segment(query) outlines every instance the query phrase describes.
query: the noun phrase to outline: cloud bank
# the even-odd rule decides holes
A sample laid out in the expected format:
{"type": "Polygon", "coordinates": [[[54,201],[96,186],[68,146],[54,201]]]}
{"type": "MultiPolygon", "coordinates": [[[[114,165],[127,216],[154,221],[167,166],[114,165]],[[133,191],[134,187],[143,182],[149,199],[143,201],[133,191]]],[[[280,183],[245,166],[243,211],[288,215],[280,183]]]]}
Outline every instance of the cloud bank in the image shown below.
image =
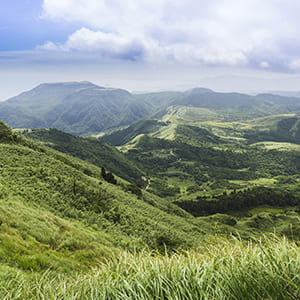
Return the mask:
{"type": "Polygon", "coordinates": [[[300,71],[300,41],[297,30],[300,25],[300,19],[297,14],[300,10],[300,2],[296,0],[267,0],[263,1],[255,0],[212,0],[208,1],[198,0],[102,0],[43,0],[43,18],[57,22],[78,23],[78,29],[68,37],[64,43],[60,44],[50,41],[38,48],[50,51],[72,51],[95,52],[103,58],[113,58],[133,60],[156,61],[173,61],[183,63],[232,66],[242,66],[279,71],[300,71]]]}

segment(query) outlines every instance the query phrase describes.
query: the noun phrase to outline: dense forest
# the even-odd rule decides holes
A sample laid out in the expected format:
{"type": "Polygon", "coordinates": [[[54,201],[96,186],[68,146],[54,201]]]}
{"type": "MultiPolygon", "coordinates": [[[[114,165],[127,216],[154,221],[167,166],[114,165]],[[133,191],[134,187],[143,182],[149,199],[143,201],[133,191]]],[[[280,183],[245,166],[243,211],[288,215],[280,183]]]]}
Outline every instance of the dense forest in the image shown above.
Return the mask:
{"type": "Polygon", "coordinates": [[[291,193],[284,193],[279,190],[262,187],[255,187],[255,188],[237,192],[234,190],[232,193],[228,194],[225,192],[221,195],[212,198],[202,197],[198,196],[195,201],[185,201],[181,203],[176,203],[181,207],[195,216],[200,216],[209,215],[217,213],[226,213],[232,211],[239,211],[263,205],[268,205],[276,207],[297,206],[299,207],[298,211],[300,211],[300,197],[295,195],[291,193]]]}

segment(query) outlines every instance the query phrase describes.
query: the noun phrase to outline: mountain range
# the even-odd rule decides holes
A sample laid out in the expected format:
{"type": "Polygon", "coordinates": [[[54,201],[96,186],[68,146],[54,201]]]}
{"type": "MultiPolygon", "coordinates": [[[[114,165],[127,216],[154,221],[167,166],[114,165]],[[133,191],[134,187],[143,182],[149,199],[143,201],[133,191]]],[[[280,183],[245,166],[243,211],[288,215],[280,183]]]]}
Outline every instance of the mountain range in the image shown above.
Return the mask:
{"type": "Polygon", "coordinates": [[[134,94],[122,89],[104,88],[88,82],[67,82],[65,83],[58,83],[42,84],[31,90],[0,103],[0,119],[13,128],[56,128],[72,134],[81,135],[95,134],[130,125],[139,120],[146,118],[159,119],[169,112],[188,107],[207,110],[207,113],[216,115],[218,119],[225,121],[247,119],[275,114],[280,114],[300,112],[300,100],[296,97],[286,97],[269,94],[262,94],[255,96],[236,93],[219,93],[203,88],[197,88],[184,92],[166,92],[139,94],[134,94]]]}

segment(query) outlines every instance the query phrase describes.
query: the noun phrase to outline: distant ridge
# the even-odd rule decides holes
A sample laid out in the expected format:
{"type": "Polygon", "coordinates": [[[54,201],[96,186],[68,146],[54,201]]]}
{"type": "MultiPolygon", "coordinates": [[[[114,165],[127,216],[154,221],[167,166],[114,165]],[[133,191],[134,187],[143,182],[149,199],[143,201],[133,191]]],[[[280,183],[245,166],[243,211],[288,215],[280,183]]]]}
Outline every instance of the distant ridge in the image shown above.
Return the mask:
{"type": "Polygon", "coordinates": [[[210,89],[201,87],[196,87],[198,88],[194,88],[185,92],[187,94],[193,94],[208,93],[214,93],[214,91],[210,89]]]}
{"type": "Polygon", "coordinates": [[[87,81],[80,82],[43,83],[34,88],[8,100],[0,103],[0,118],[12,128],[56,128],[75,135],[88,135],[128,126],[140,120],[147,119],[159,119],[166,115],[170,106],[184,106],[209,109],[212,113],[218,114],[219,119],[226,121],[243,120],[277,114],[296,113],[300,112],[300,99],[296,97],[286,97],[269,94],[261,94],[254,96],[238,93],[219,93],[207,88],[199,87],[183,92],[172,91],[141,94],[133,94],[123,89],[102,87],[87,81]]]}
{"type": "Polygon", "coordinates": [[[282,96],[287,97],[300,97],[300,91],[270,91],[269,93],[282,96]]]}

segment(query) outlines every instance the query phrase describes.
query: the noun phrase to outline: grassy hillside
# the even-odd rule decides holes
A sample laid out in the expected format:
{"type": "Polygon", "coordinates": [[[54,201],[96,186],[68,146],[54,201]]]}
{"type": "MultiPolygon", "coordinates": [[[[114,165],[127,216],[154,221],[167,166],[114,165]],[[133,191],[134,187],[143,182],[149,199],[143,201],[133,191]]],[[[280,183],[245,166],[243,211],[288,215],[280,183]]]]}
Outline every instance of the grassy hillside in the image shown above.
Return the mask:
{"type": "MultiPolygon", "coordinates": [[[[104,230],[118,240],[118,245],[123,245],[139,247],[145,245],[155,248],[159,248],[164,244],[177,248],[196,245],[203,236],[214,232],[214,223],[209,219],[197,220],[174,204],[170,200],[156,197],[116,177],[116,184],[108,183],[100,168],[71,156],[57,152],[12,132],[5,124],[1,123],[2,127],[1,161],[1,173],[0,184],[2,184],[4,197],[17,197],[28,205],[35,205],[48,210],[60,217],[75,219],[98,230],[104,230]],[[200,229],[198,223],[202,224],[200,229]]],[[[174,141],[168,141],[144,136],[138,144],[138,149],[127,154],[133,160],[138,151],[142,163],[135,159],[136,164],[143,166],[151,176],[151,182],[150,189],[156,193],[167,195],[178,191],[154,176],[164,173],[171,180],[181,180],[181,184],[195,186],[195,182],[208,187],[224,180],[224,172],[219,180],[217,176],[220,169],[226,170],[226,166],[219,166],[226,161],[228,169],[228,177],[221,189],[211,186],[212,196],[215,192],[220,193],[230,183],[229,179],[233,179],[232,169],[242,167],[238,165],[244,163],[245,158],[244,153],[237,157],[234,153],[200,148],[174,141]],[[202,158],[202,166],[194,160],[199,154],[202,158]],[[208,173],[203,173],[202,169],[206,164],[208,173]],[[155,153],[164,149],[165,154],[155,153]],[[179,155],[182,161],[177,161],[179,155]]],[[[204,194],[193,190],[186,189],[186,194],[179,194],[181,200],[187,200],[204,194]]],[[[236,232],[235,223],[231,229],[221,222],[221,231],[228,232],[236,232]]],[[[293,156],[285,158],[294,168],[298,166],[291,160],[293,156]]],[[[241,227],[241,234],[247,234],[247,228],[241,227]]],[[[271,164],[272,156],[266,155],[269,159],[265,164],[271,164]]],[[[236,169],[236,175],[239,180],[241,172],[236,169]]],[[[269,166],[274,173],[276,168],[269,166]]],[[[235,188],[238,184],[231,184],[235,188]]]]}
{"type": "MultiPolygon", "coordinates": [[[[115,181],[111,181],[99,167],[54,150],[14,132],[1,121],[0,123],[0,270],[0,299],[40,299],[44,298],[77,299],[91,297],[102,299],[139,299],[160,298],[179,299],[224,298],[253,299],[280,296],[285,299],[297,299],[299,295],[299,247],[293,242],[268,238],[261,242],[254,240],[263,233],[276,233],[286,235],[297,242],[300,238],[300,217],[294,202],[285,202],[282,207],[275,207],[264,201],[237,211],[225,210],[221,213],[196,218],[165,198],[161,198],[143,191],[112,174],[115,181]],[[236,236],[252,241],[248,243],[231,237],[236,236]],[[269,284],[258,284],[263,279],[269,284]],[[244,283],[241,290],[240,281],[244,283]]],[[[224,142],[203,130],[188,127],[179,129],[177,135],[192,136],[190,145],[179,141],[164,140],[145,136],[138,141],[137,147],[129,156],[138,152],[148,158],[149,166],[148,171],[157,172],[158,168],[167,168],[170,175],[175,164],[190,166],[193,159],[201,157],[201,164],[215,166],[225,162],[231,168],[245,157],[234,156],[232,152],[209,149],[209,145],[224,146],[224,142]],[[206,136],[201,148],[196,141],[199,136],[206,136]]],[[[70,136],[55,130],[39,130],[34,132],[50,144],[49,139],[67,138],[83,147],[87,147],[83,139],[70,136]]],[[[280,182],[284,185],[291,182],[292,176],[281,177],[280,182]]],[[[272,190],[268,190],[269,195],[268,200],[273,198],[272,190]]],[[[226,194],[228,204],[231,200],[230,195],[226,194]]],[[[241,199],[244,193],[237,193],[241,199]]],[[[289,188],[297,186],[289,183],[289,188]]],[[[212,206],[216,199],[211,199],[212,206]]]]}
{"type": "Polygon", "coordinates": [[[23,197],[10,194],[6,189],[7,195],[1,183],[0,218],[1,222],[0,239],[1,243],[0,250],[1,261],[0,262],[2,269],[8,267],[30,271],[38,271],[50,269],[61,272],[68,272],[82,270],[87,270],[95,266],[100,262],[121,252],[115,245],[114,238],[102,230],[96,230],[74,219],[68,220],[59,217],[57,213],[33,204],[24,202],[23,197]]]}
{"type": "Polygon", "coordinates": [[[27,130],[19,130],[23,135],[30,138],[43,143],[47,146],[64,153],[66,153],[79,158],[95,165],[99,167],[103,167],[107,170],[114,173],[118,176],[130,182],[142,184],[141,177],[144,173],[139,169],[120,152],[116,148],[109,144],[98,140],[94,138],[85,138],[71,135],[56,129],[33,129],[27,130]]]}
{"type": "Polygon", "coordinates": [[[238,240],[228,241],[218,239],[195,251],[164,256],[146,252],[132,254],[124,251],[117,259],[107,261],[88,274],[58,275],[50,271],[34,277],[8,268],[1,268],[0,284],[7,288],[0,290],[1,299],[13,299],[17,298],[30,299],[114,299],[214,299],[277,299],[297,300],[300,296],[299,281],[300,267],[299,246],[284,239],[277,240],[263,237],[260,241],[244,243],[238,240]],[[5,280],[7,275],[14,280],[5,280]]]}
{"type": "Polygon", "coordinates": [[[112,145],[119,146],[123,145],[129,142],[136,137],[141,134],[148,134],[153,133],[157,131],[162,127],[168,125],[163,122],[160,122],[156,120],[141,120],[129,126],[128,128],[116,131],[110,134],[105,135],[99,139],[111,143],[112,145]]]}
{"type": "MultiPolygon", "coordinates": [[[[214,231],[214,224],[209,220],[201,220],[203,227],[199,228],[199,221],[166,199],[159,198],[144,191],[116,177],[116,184],[109,183],[99,168],[73,157],[57,152],[12,132],[5,124],[1,123],[2,141],[0,145],[1,163],[1,172],[0,183],[2,188],[3,200],[12,199],[20,201],[28,206],[37,207],[49,211],[57,217],[78,221],[87,226],[91,226],[94,230],[108,233],[114,241],[115,247],[138,248],[146,246],[157,249],[164,249],[164,245],[171,249],[197,246],[204,236],[214,231]]],[[[227,225],[221,226],[226,232],[235,231],[234,227],[229,229],[227,225]]]]}
{"type": "Polygon", "coordinates": [[[225,143],[225,141],[211,132],[204,128],[197,127],[193,126],[189,126],[179,125],[176,130],[176,140],[180,142],[189,144],[194,145],[207,145],[216,144],[214,145],[225,143]]]}
{"type": "Polygon", "coordinates": [[[293,143],[300,144],[300,118],[297,114],[293,116],[282,116],[277,120],[275,119],[271,124],[263,126],[258,126],[254,129],[246,131],[244,137],[249,140],[250,143],[258,142],[263,141],[288,142],[293,143]]]}
{"type": "Polygon", "coordinates": [[[62,154],[12,133],[13,141],[8,144],[1,144],[0,150],[1,154],[1,175],[0,182],[11,197],[19,197],[24,203],[41,206],[52,211],[59,216],[79,220],[96,229],[104,230],[118,238],[118,245],[148,245],[155,248],[160,246],[164,239],[180,247],[190,244],[196,243],[197,238],[201,235],[195,226],[181,216],[188,216],[185,212],[167,201],[144,192],[117,178],[117,184],[108,183],[102,176],[101,169],[70,156],[62,154]]]}
{"type": "MultiPolygon", "coordinates": [[[[177,125],[175,140],[168,140],[145,136],[140,136],[123,156],[119,153],[113,157],[108,155],[103,151],[94,152],[99,161],[106,163],[110,160],[117,166],[119,158],[123,172],[127,166],[137,166],[141,173],[147,176],[142,183],[145,188],[147,184],[147,190],[162,197],[168,197],[170,202],[176,200],[178,205],[196,216],[217,213],[228,213],[224,206],[237,210],[250,208],[260,205],[298,206],[298,202],[288,200],[291,195],[299,190],[299,152],[291,151],[284,154],[280,151],[271,151],[263,149],[259,146],[249,147],[243,144],[230,142],[215,135],[209,130],[193,126],[177,125]],[[257,186],[265,186],[270,189],[266,191],[267,198],[262,193],[261,200],[257,197],[258,202],[251,203],[251,201],[243,202],[233,197],[232,202],[226,195],[238,191],[242,193],[245,189],[250,189],[249,193],[244,196],[250,198],[253,189],[257,186]],[[283,202],[275,201],[278,193],[283,202]],[[125,155],[127,164],[123,164],[125,155]],[[289,194],[281,193],[280,190],[287,192],[289,194]]],[[[29,135],[46,142],[57,149],[73,154],[87,153],[87,159],[97,143],[97,141],[70,136],[55,130],[33,130],[29,135]],[[61,135],[61,142],[57,137],[61,135]],[[93,146],[88,146],[91,141],[93,146]]],[[[110,155],[114,154],[113,148],[109,145],[110,155]]],[[[136,124],[144,125],[149,123],[144,122],[136,124]]],[[[130,126],[129,128],[139,128],[139,126],[130,126]]],[[[154,125],[158,123],[154,120],[154,125]]],[[[114,168],[114,164],[109,167],[114,168]]]]}

